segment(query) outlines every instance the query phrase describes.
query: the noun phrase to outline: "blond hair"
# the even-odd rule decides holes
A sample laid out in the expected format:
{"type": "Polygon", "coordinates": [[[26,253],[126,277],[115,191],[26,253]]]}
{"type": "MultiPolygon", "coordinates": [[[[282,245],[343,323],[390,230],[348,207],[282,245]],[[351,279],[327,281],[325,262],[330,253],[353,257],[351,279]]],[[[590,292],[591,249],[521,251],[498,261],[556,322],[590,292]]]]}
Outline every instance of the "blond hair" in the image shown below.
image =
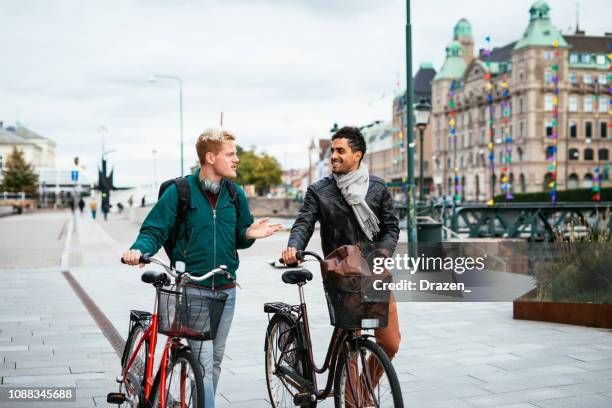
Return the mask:
{"type": "Polygon", "coordinates": [[[235,141],[235,136],[230,132],[222,129],[214,128],[210,128],[205,130],[198,138],[195,146],[199,161],[202,166],[205,162],[206,153],[211,152],[216,155],[221,149],[223,141],[235,141]]]}

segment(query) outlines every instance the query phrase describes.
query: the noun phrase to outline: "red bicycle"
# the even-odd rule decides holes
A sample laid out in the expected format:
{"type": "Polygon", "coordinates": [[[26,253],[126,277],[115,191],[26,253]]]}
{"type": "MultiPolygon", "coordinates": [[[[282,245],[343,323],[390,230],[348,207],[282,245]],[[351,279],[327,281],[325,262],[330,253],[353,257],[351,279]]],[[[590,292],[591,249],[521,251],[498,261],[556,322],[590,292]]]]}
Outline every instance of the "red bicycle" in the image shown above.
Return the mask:
{"type": "Polygon", "coordinates": [[[163,267],[166,272],[147,271],[142,274],[142,281],[153,285],[156,289],[156,296],[154,304],[154,314],[145,311],[131,310],[129,333],[121,361],[122,366],[121,373],[117,378],[119,385],[119,392],[107,394],[107,402],[125,407],[142,408],[159,407],[204,408],[203,369],[197,358],[182,339],[190,339],[202,341],[214,339],[219,321],[225,305],[227,293],[196,285],[189,285],[190,281],[202,281],[216,274],[223,274],[228,279],[233,280],[225,265],[221,265],[202,276],[195,276],[185,271],[184,263],[177,261],[174,268],[158,258],[146,254],[141,257],[140,262],[145,264],[154,263],[163,267]],[[158,371],[153,378],[154,360],[158,333],[168,335],[163,351],[158,371]]]}

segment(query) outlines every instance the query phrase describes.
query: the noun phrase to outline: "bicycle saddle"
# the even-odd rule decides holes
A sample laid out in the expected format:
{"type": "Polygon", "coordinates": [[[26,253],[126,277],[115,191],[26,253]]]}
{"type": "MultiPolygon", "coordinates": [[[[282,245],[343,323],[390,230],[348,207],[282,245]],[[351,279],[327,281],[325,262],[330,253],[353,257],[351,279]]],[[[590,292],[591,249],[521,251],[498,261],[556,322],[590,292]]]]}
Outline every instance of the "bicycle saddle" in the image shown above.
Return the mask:
{"type": "Polygon", "coordinates": [[[305,269],[295,269],[297,270],[292,270],[284,272],[282,276],[283,282],[290,284],[304,283],[313,279],[313,274],[309,270],[305,269]]]}
{"type": "Polygon", "coordinates": [[[168,279],[167,273],[163,272],[153,271],[149,270],[144,272],[141,277],[142,281],[146,283],[157,285],[161,285],[165,284],[168,279]]]}

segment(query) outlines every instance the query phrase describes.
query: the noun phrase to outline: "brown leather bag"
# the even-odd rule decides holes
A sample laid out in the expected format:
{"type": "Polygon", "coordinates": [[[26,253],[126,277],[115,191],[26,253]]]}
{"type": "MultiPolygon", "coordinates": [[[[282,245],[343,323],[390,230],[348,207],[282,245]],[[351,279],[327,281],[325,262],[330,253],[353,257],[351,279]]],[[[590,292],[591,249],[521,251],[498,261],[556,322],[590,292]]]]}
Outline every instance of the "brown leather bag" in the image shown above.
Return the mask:
{"type": "Polygon", "coordinates": [[[374,274],[370,269],[358,245],[344,245],[331,252],[321,264],[321,271],[332,325],[352,329],[361,328],[362,319],[379,319],[379,327],[386,327],[388,318],[388,306],[390,291],[374,291],[374,281],[379,280],[386,282],[392,282],[392,276],[386,269],[380,274],[374,274]]]}

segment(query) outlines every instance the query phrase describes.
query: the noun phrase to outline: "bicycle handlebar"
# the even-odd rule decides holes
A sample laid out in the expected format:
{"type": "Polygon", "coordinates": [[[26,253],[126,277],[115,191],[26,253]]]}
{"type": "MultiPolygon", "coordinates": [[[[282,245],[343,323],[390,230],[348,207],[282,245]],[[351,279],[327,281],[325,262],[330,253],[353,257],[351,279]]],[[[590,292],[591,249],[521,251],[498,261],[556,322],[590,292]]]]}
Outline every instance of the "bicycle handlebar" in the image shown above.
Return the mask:
{"type": "MultiPolygon", "coordinates": [[[[142,254],[139,259],[139,263],[146,264],[153,263],[157,264],[161,266],[165,269],[168,274],[175,278],[179,277],[184,278],[185,277],[192,281],[196,281],[197,282],[205,280],[211,277],[216,274],[224,274],[227,279],[231,281],[235,280],[227,270],[227,265],[220,265],[216,268],[212,270],[201,276],[194,276],[187,272],[177,272],[176,269],[159,258],[148,254],[142,254]]],[[[121,263],[126,264],[125,260],[121,257],[121,263]]]]}
{"type": "MultiPolygon", "coordinates": [[[[314,257],[318,261],[322,263],[323,259],[318,253],[310,251],[298,250],[296,252],[296,257],[299,261],[304,262],[306,254],[314,257]]],[[[280,257],[279,262],[280,263],[285,265],[284,260],[280,257]]],[[[295,266],[298,264],[286,264],[286,266],[293,267],[291,266],[295,266]]]]}

